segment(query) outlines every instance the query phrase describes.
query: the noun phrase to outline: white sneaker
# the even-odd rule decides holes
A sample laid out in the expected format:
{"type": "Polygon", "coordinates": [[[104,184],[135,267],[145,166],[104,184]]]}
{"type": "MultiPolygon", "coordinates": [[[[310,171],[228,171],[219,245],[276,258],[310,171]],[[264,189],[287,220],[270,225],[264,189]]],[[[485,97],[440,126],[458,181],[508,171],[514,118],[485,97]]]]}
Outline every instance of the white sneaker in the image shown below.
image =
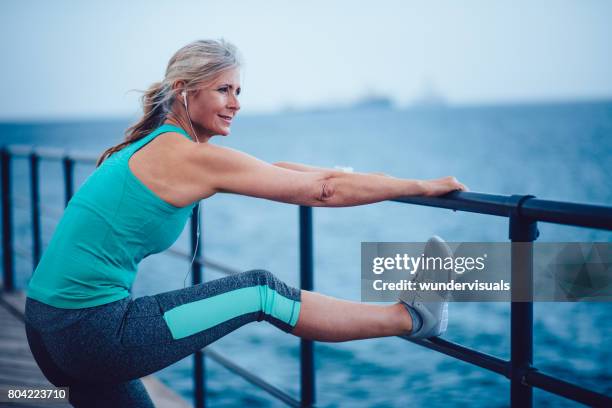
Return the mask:
{"type": "MultiPolygon", "coordinates": [[[[418,331],[409,333],[408,337],[413,338],[427,338],[441,335],[446,331],[448,323],[448,293],[446,290],[427,294],[427,300],[424,300],[424,295],[418,291],[405,290],[399,296],[400,301],[415,309],[419,314],[422,320],[422,325],[418,331]]],[[[420,267],[415,274],[413,280],[417,285],[421,282],[449,282],[452,276],[452,270],[436,269],[423,270],[420,267]]],[[[453,257],[453,253],[444,240],[437,236],[433,236],[428,241],[425,247],[424,254],[425,258],[432,257],[440,257],[444,259],[448,257],[453,257]]]]}

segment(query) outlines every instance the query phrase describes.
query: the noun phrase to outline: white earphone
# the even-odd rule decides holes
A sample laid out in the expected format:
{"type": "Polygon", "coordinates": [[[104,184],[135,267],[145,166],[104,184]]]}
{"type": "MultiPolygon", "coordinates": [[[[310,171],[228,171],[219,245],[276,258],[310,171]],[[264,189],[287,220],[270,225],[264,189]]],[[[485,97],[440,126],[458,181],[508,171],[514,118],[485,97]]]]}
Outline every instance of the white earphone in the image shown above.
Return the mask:
{"type": "Polygon", "coordinates": [[[187,91],[185,90],[184,89],[181,93],[182,96],[184,101],[185,108],[187,109],[187,101],[186,97],[187,91]]]}

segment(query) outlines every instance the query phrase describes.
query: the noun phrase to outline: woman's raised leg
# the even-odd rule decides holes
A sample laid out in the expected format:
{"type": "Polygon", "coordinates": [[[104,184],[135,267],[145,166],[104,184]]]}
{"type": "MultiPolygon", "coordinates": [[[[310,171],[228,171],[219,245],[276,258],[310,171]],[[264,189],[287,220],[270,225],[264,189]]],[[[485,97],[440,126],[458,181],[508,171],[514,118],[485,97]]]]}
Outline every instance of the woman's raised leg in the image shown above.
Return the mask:
{"type": "Polygon", "coordinates": [[[375,305],[343,300],[313,292],[301,290],[301,311],[296,325],[291,333],[302,338],[320,341],[333,342],[409,334],[412,329],[412,319],[404,306],[399,303],[391,305],[375,305]]]}
{"type": "Polygon", "coordinates": [[[406,334],[412,329],[410,315],[402,305],[378,306],[342,300],[290,287],[266,270],[253,270],[182,289],[134,299],[127,298],[113,303],[79,311],[79,318],[68,327],[45,335],[44,344],[53,356],[53,360],[66,375],[87,384],[109,383],[114,384],[126,383],[158,371],[188,356],[248,323],[265,320],[285,332],[306,338],[321,341],[341,341],[406,334]]]}

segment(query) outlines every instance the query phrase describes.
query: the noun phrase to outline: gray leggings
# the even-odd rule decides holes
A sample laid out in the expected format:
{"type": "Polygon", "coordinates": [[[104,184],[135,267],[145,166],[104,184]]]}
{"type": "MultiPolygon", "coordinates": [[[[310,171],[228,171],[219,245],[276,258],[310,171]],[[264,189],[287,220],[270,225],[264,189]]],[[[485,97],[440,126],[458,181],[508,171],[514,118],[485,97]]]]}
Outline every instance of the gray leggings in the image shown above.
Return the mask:
{"type": "Polygon", "coordinates": [[[301,304],[301,291],[287,285],[266,270],[253,270],[182,289],[134,299],[129,297],[103,305],[79,309],[63,309],[53,307],[30,298],[26,300],[26,334],[34,358],[48,380],[56,386],[69,386],[70,403],[77,407],[154,407],[140,379],[186,357],[247,323],[266,320],[289,334],[297,323],[301,304]]]}

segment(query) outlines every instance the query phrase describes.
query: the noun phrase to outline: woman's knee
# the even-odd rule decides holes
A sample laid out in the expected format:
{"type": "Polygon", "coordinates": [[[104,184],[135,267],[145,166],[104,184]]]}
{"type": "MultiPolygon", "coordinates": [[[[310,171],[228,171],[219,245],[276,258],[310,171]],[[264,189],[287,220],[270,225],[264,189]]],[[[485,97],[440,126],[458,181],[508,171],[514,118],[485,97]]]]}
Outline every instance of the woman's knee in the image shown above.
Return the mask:
{"type": "Polygon", "coordinates": [[[241,279],[245,279],[245,286],[265,286],[281,294],[296,300],[299,300],[299,289],[290,286],[276,276],[276,275],[269,271],[264,269],[254,269],[242,273],[241,279]]]}
{"type": "Polygon", "coordinates": [[[255,269],[244,272],[237,275],[242,282],[244,286],[259,286],[264,285],[273,288],[277,286],[277,282],[281,282],[273,273],[267,270],[263,269],[255,269]]]}
{"type": "Polygon", "coordinates": [[[248,286],[259,286],[263,288],[257,292],[259,296],[259,301],[261,305],[261,313],[257,320],[260,321],[265,319],[285,331],[290,332],[296,323],[300,308],[301,292],[299,289],[292,287],[282,281],[272,273],[263,269],[255,269],[243,273],[243,278],[249,281],[248,286]]]}

